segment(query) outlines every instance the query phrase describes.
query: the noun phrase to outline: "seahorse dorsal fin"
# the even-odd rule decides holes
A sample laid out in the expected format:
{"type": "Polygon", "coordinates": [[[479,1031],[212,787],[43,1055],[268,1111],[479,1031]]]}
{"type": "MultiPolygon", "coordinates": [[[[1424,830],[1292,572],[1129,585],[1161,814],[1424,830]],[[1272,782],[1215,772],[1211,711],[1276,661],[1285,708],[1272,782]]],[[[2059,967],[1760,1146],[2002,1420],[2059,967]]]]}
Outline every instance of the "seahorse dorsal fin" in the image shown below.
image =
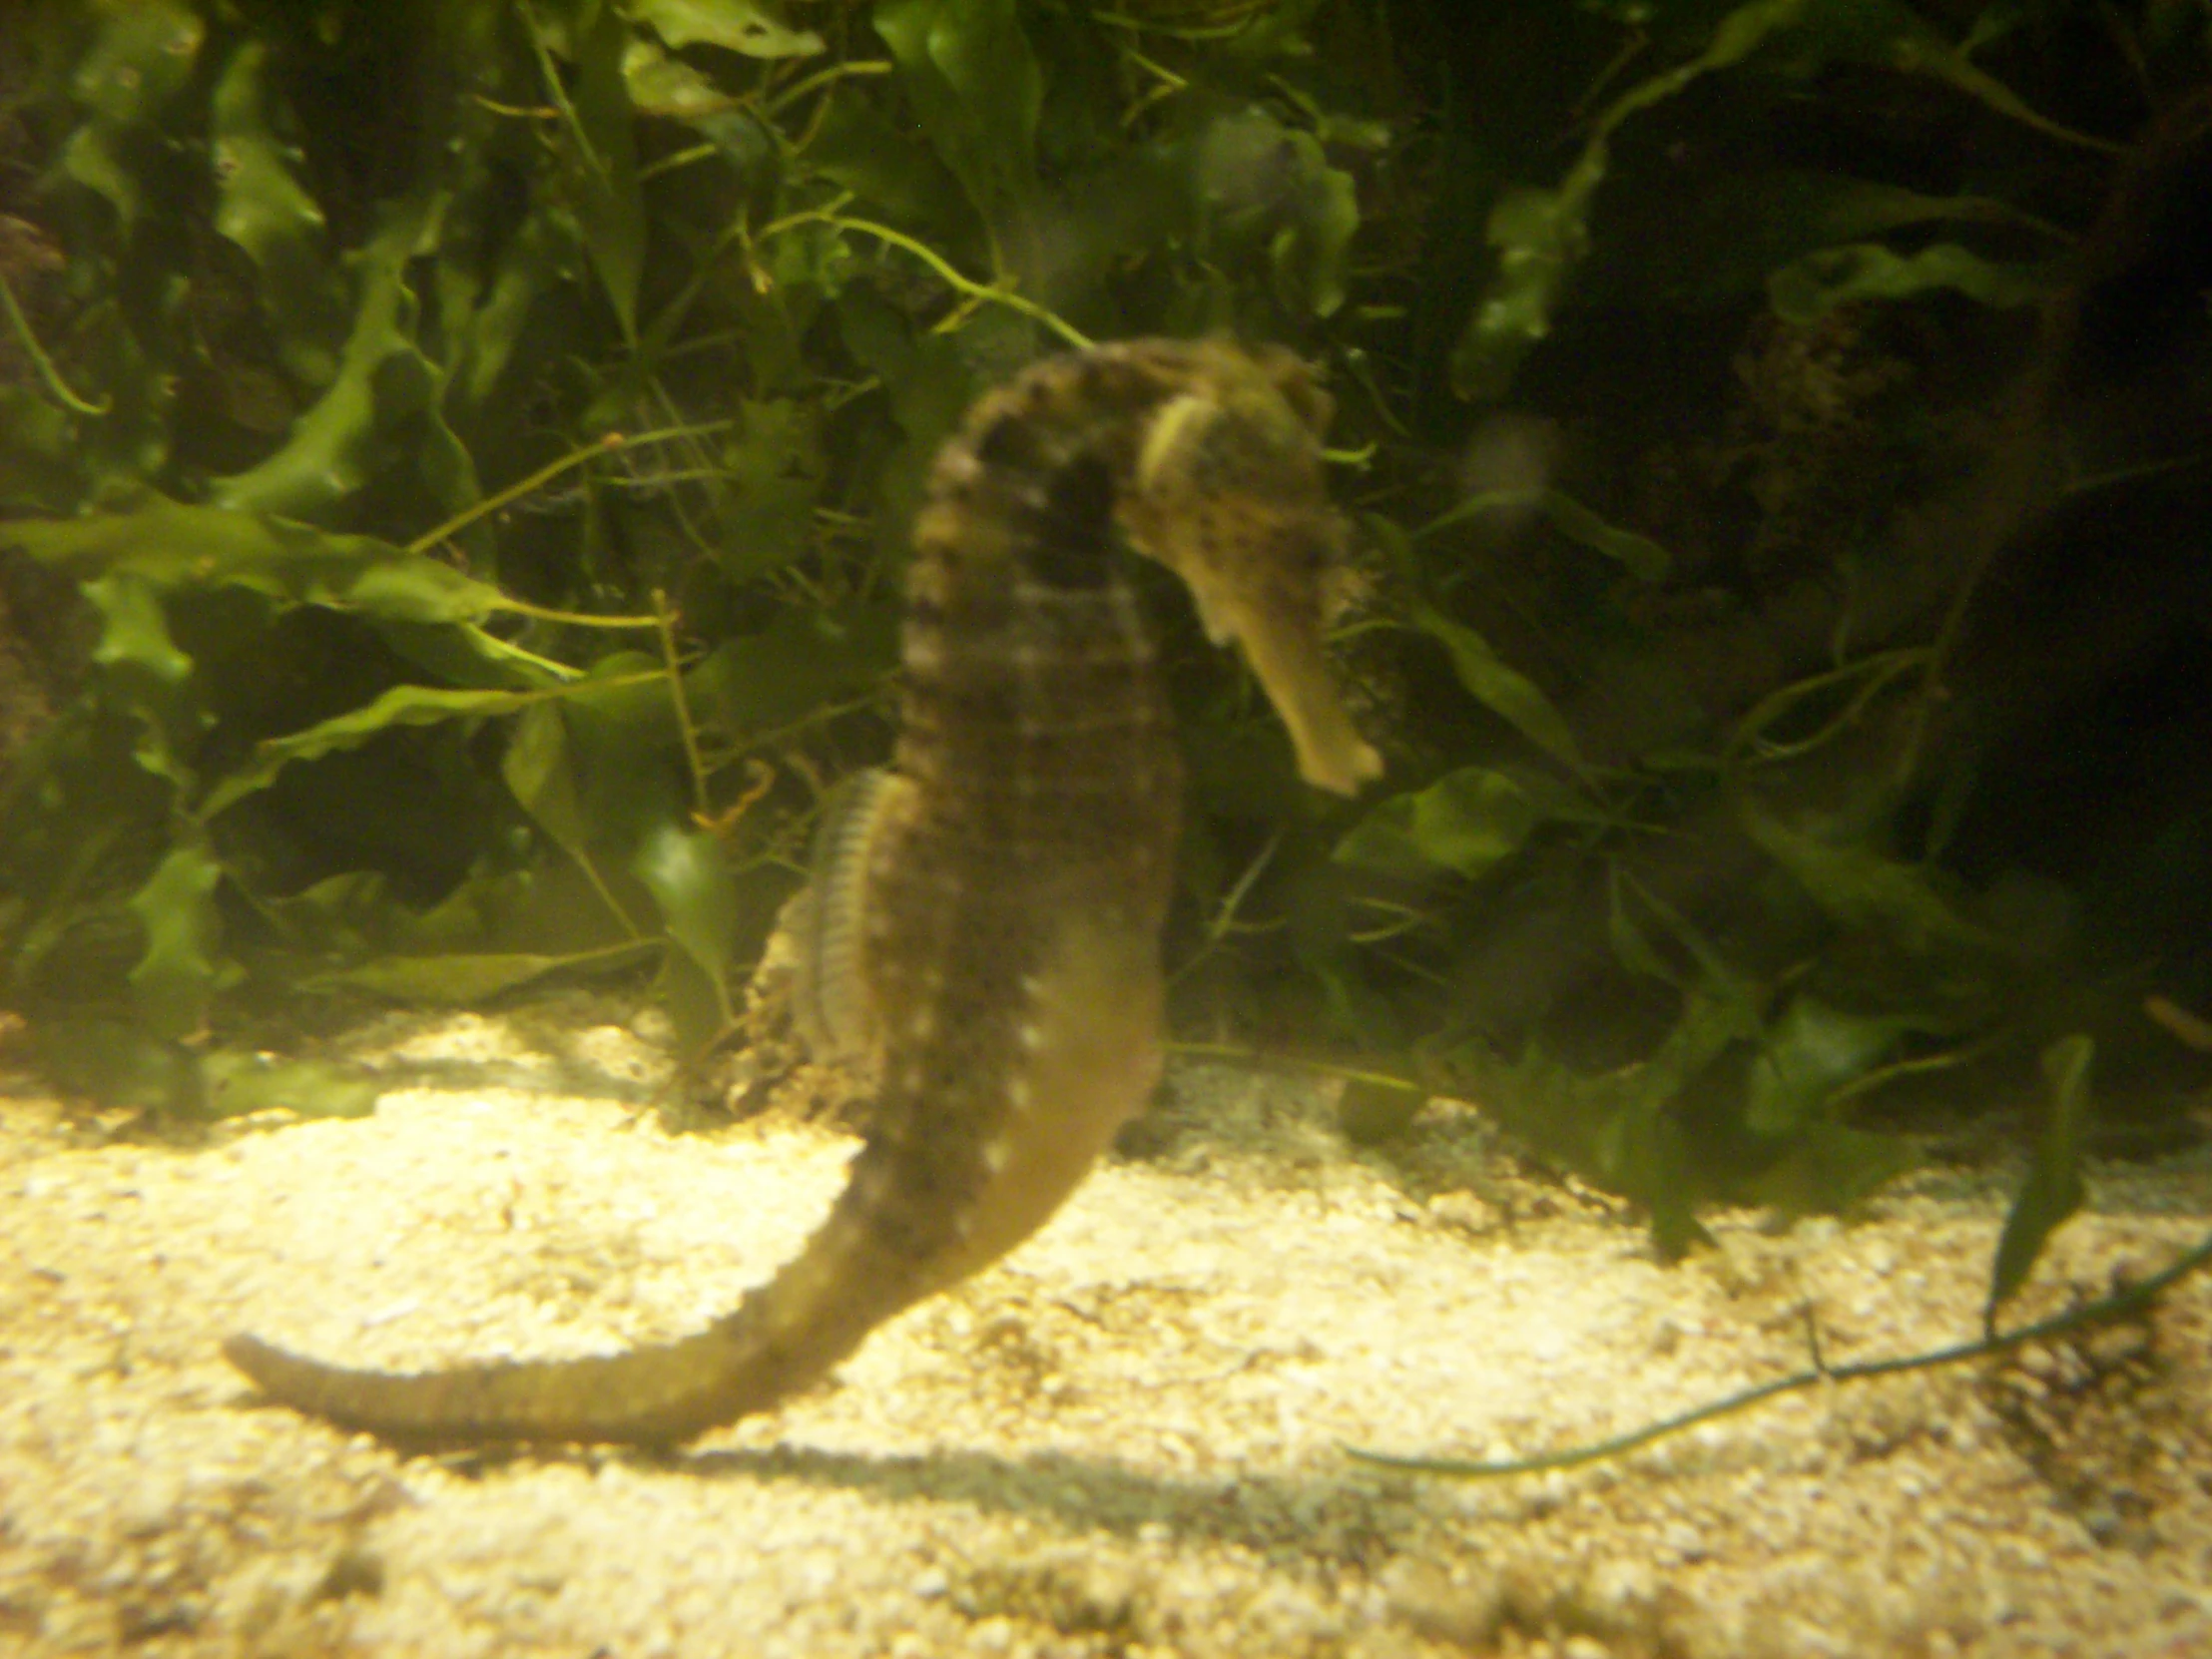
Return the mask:
{"type": "Polygon", "coordinates": [[[866,874],[873,839],[890,802],[910,785],[885,769],[875,768],[856,773],[836,786],[826,799],[811,853],[811,900],[806,909],[794,1010],[804,1039],[820,1058],[849,1062],[869,1055],[876,1039],[875,1018],[863,965],[866,874]]]}

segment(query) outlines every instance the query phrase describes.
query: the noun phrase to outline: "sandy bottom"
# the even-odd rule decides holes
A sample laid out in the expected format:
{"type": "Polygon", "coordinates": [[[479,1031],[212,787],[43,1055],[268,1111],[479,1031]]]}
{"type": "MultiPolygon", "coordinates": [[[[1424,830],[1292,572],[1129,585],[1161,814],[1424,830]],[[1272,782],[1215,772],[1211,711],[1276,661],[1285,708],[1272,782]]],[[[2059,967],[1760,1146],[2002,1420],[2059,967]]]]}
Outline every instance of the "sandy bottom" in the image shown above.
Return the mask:
{"type": "MultiPolygon", "coordinates": [[[[29,1095],[0,1099],[0,1654],[781,1656],[1544,1654],[1566,1658],[1967,1654],[2212,1656],[2212,1281],[2200,1274],[2144,1324],[1995,1363],[1798,1394],[1593,1468],[1469,1484],[1423,1479],[1350,1462],[1341,1447],[1524,1455],[1621,1430],[1805,1365],[1811,1323],[1833,1365],[1971,1338],[2006,1189],[2001,1172],[1921,1175],[1852,1221],[1769,1235],[1752,1216],[1715,1217],[1722,1248],[1666,1270],[1610,1207],[1514,1170],[1467,1117],[1425,1121],[1385,1156],[1346,1151],[1314,1086],[1220,1069],[1187,1070],[1157,1156],[1107,1165],[1048,1229],[996,1270],[885,1327],[827,1388],[670,1456],[407,1457],[259,1401],[216,1351],[238,1329],[340,1361],[415,1368],[477,1356],[574,1354],[695,1329],[776,1269],[828,1207],[850,1143],[799,1126],[671,1139],[635,1104],[655,1062],[619,1027],[576,1028],[548,1053],[504,1025],[461,1019],[388,1049],[475,1074],[395,1085],[369,1120],[238,1126],[205,1148],[112,1143],[29,1095]]],[[[2155,1269],[2212,1227],[2212,1161],[2104,1174],[2022,1301],[2035,1314],[2155,1269]]]]}

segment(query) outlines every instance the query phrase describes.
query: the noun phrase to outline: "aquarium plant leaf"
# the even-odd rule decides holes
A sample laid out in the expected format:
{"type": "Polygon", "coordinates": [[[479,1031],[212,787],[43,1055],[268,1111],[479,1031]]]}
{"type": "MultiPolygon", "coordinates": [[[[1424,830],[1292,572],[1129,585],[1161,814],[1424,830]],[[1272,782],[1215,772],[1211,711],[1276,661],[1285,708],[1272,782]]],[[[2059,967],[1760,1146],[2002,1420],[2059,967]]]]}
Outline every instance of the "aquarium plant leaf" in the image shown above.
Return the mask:
{"type": "Polygon", "coordinates": [[[1903,256],[1879,244],[1863,243],[1813,252],[1772,273],[1768,280],[1769,299],[1777,315],[1796,325],[1811,322],[1839,306],[1870,299],[1900,299],[1934,289],[1950,289],[1997,309],[2032,304],[2045,297],[2061,279],[2050,267],[2001,264],[1983,259],[1952,243],[1937,244],[1903,256]]]}
{"type": "Polygon", "coordinates": [[[693,706],[735,738],[747,739],[794,724],[835,703],[865,694],[893,671],[897,661],[899,608],[888,601],[866,601],[830,609],[792,608],[779,613],[763,631],[724,640],[685,675],[686,694],[693,706]]]}
{"type": "Polygon", "coordinates": [[[1351,175],[1331,165],[1315,134],[1287,124],[1263,106],[1255,105],[1212,119],[1189,147],[1189,190],[1209,262],[1222,265],[1224,248],[1240,247],[1257,268],[1267,270],[1279,302],[1293,314],[1329,316],[1342,304],[1345,292],[1347,250],[1359,226],[1357,191],[1351,175]]]}
{"type": "Polygon", "coordinates": [[[174,846],[128,903],[145,931],[145,949],[129,976],[136,1002],[150,1030],[167,1040],[192,1037],[204,1028],[208,1007],[220,982],[228,976],[222,960],[222,921],[213,896],[224,870],[207,846],[192,839],[174,846]]]}
{"type": "Polygon", "coordinates": [[[199,809],[202,818],[212,818],[270,786],[286,766],[357,748],[395,728],[433,725],[455,719],[479,719],[516,713],[554,693],[487,690],[463,690],[403,685],[388,688],[371,703],[297,732],[259,743],[249,764],[216,783],[199,809]]]}
{"type": "Polygon", "coordinates": [[[1608,944],[1616,960],[1630,973],[1670,985],[1681,986],[1684,976],[1663,956],[1634,917],[1627,897],[1632,890],[1641,894],[1642,888],[1625,876],[1617,862],[1608,868],[1608,944]]]}
{"type": "Polygon", "coordinates": [[[2089,1109],[2094,1042],[2089,1036],[2076,1032],[2049,1045],[2041,1055],[2041,1069],[2049,1094],[2049,1112],[2006,1220],[1992,1262],[1990,1288],[1984,1311],[1985,1332],[1993,1337],[1998,1310],[2024,1283],[2050,1235],[2079,1208],[2085,1195],[2080,1168],[2089,1109]]]}
{"type": "Polygon", "coordinates": [[[541,701],[521,711],[501,759],[502,775],[517,801],[546,834],[573,856],[582,857],[588,831],[568,751],[566,728],[557,704],[541,701]]]}
{"type": "Polygon", "coordinates": [[[249,255],[261,273],[263,299],[286,368],[304,384],[320,388],[335,374],[338,362],[329,344],[342,311],[332,302],[333,276],[324,254],[325,218],[319,205],[297,179],[298,153],[272,133],[267,105],[268,44],[252,38],[241,42],[218,80],[211,111],[212,171],[216,187],[215,229],[249,255]]]}
{"type": "Polygon", "coordinates": [[[1882,60],[1902,73],[1923,75],[1944,82],[1993,111],[2044,136],[2075,147],[2115,156],[2125,149],[2121,145],[2071,129],[2039,113],[2002,82],[1972,62],[1964,50],[1945,39],[1932,24],[1896,0],[1824,0],[1823,10],[1837,17],[1880,18],[1891,31],[1882,60]]]}
{"type": "Polygon", "coordinates": [[[1634,1100],[1599,1134],[1597,1179],[1607,1188],[1645,1207],[1654,1246],[1663,1260],[1673,1262],[1709,1238],[1694,1214],[1702,1192],[1690,1168],[1689,1149],[1682,1128],[1668,1107],[1673,1094],[1654,1079],[1636,1089],[1634,1100]]]}
{"type": "Polygon", "coordinates": [[[41,1072],[59,1086],[98,1101],[103,1108],[135,1110],[158,1116],[191,1117],[199,1111],[203,1093],[200,1057],[183,1043],[159,1037],[140,1020],[126,1020],[104,1012],[64,1010],[36,1021],[31,1036],[41,1072]]]}
{"type": "Polygon", "coordinates": [[[1929,869],[1890,858],[1859,840],[1834,840],[1789,826],[1762,805],[1747,797],[1742,802],[1741,819],[1751,837],[1795,878],[1814,902],[1836,922],[1848,927],[1873,929],[1913,956],[1955,950],[1993,959],[2006,952],[2005,940],[1961,913],[1938,889],[1929,869]]]}
{"type": "Polygon", "coordinates": [[[313,604],[404,622],[474,622],[507,607],[500,591],[426,555],[411,553],[371,536],[330,533],[277,517],[180,503],[155,495],[135,511],[58,520],[0,522],[0,546],[11,545],[82,580],[125,571],[161,589],[243,587],[288,604],[313,604]]]}
{"type": "Polygon", "coordinates": [[[563,169],[585,237],[585,247],[627,341],[637,339],[636,310],[646,252],[647,222],[637,168],[636,126],[623,64],[631,32],[620,7],[606,3],[597,7],[590,26],[576,42],[577,70],[573,95],[574,122],[564,125],[563,169]]]}
{"type": "Polygon", "coordinates": [[[1450,384],[1466,400],[1491,401],[1504,397],[1523,357],[1550,331],[1552,314],[1568,280],[1590,247],[1589,219],[1598,189],[1608,175],[1612,135],[1633,115],[1679,93],[1702,76],[1743,61],[1775,31],[1799,23],[1809,0],[1755,0],[1730,12],[1716,27],[1704,50],[1692,59],[1647,80],[1610,104],[1598,117],[1579,157],[1556,189],[1514,188],[1502,193],[1492,208],[1485,237],[1495,252],[1495,274],[1468,318],[1450,359],[1450,384]]]}
{"type": "Polygon", "coordinates": [[[722,144],[733,161],[741,152],[726,142],[746,127],[745,119],[730,107],[730,97],[707,75],[687,61],[641,38],[634,38],[624,60],[625,81],[632,106],[641,115],[679,121],[722,144]]]}
{"type": "Polygon", "coordinates": [[[1287,153],[1294,158],[1299,183],[1291,190],[1292,215],[1270,240],[1270,255],[1278,294],[1289,310],[1315,317],[1331,317],[1342,305],[1346,296],[1349,249],[1360,226],[1357,185],[1350,172],[1329,166],[1321,144],[1309,133],[1294,129],[1287,136],[1287,153]]]}
{"type": "Polygon", "coordinates": [[[1808,1120],[1777,1142],[1784,1148],[1782,1156],[1746,1182],[1744,1195],[1787,1216],[1843,1213],[1921,1161],[1923,1155],[1910,1135],[1869,1132],[1825,1117],[1808,1120]]]}
{"type": "Polygon", "coordinates": [[[571,858],[611,916],[634,938],[640,930],[629,912],[607,884],[593,850],[594,830],[610,827],[596,824],[577,776],[577,764],[566,715],[560,703],[545,702],[522,712],[501,761],[502,774],[512,794],[539,829],[571,858]]]}
{"type": "Polygon", "coordinates": [[[976,210],[1002,241],[1029,214],[1036,192],[1035,137],[1044,94],[1043,72],[1018,18],[1016,0],[877,0],[872,21],[898,67],[900,82],[929,143],[961,183],[976,210]]]}
{"type": "Polygon", "coordinates": [[[1726,1041],[1758,1039],[1763,1025],[1763,996],[1757,983],[1732,967],[1723,952],[1670,902],[1624,873],[1616,875],[1612,890],[1614,909],[1612,936],[1617,949],[1624,939],[1634,939],[1642,954],[1635,957],[1641,971],[1682,986],[1701,1023],[1694,1023],[1688,1014],[1645,1071],[1667,1076],[1669,1097],[1715,1056],[1726,1041]],[[1627,901],[1631,895],[1648,909],[1696,967],[1694,976],[1674,972],[1634,926],[1627,901]]]}
{"type": "Polygon", "coordinates": [[[1475,879],[1520,849],[1534,830],[1553,815],[1557,803],[1532,790],[1529,781],[1501,771],[1472,766],[1451,772],[1424,789],[1392,797],[1377,806],[1338,842],[1334,856],[1339,862],[1387,874],[1421,878],[1442,869],[1475,879]]]}
{"type": "Polygon", "coordinates": [[[317,400],[298,417],[283,445],[253,468],[216,481],[207,498],[213,508],[312,519],[357,493],[388,454],[393,426],[427,409],[439,376],[411,339],[417,303],[405,276],[424,230],[426,205],[418,200],[387,209],[380,228],[357,256],[354,318],[333,378],[317,400]]]}
{"type": "Polygon", "coordinates": [[[1553,488],[1544,490],[1539,503],[1540,510],[1553,527],[1568,538],[1620,564],[1639,580],[1649,583],[1663,582],[1669,575],[1674,562],[1665,548],[1650,538],[1609,523],[1573,497],[1553,488]]]}
{"type": "Polygon", "coordinates": [[[911,128],[902,128],[872,104],[854,99],[831,100],[824,113],[808,151],[808,166],[818,176],[854,195],[874,217],[926,229],[939,246],[976,225],[973,208],[960,181],[933,148],[912,143],[911,128]]]}
{"type": "Polygon", "coordinates": [[[140,731],[135,750],[140,765],[188,796],[195,787],[190,759],[208,719],[193,690],[194,660],[175,644],[157,588],[129,571],[115,571],[81,585],[81,591],[102,617],[103,630],[93,658],[102,667],[107,686],[138,718],[140,731]]]}
{"type": "Polygon", "coordinates": [[[2071,242],[2068,231],[1993,195],[1935,196],[1886,183],[1802,169],[1777,168],[1720,176],[1688,200],[1664,194],[1618,206],[1622,221],[1592,257],[1593,305],[1624,303],[1657,310],[1730,304],[1767,293],[1774,273],[1820,251],[1887,237],[1893,232],[1934,226],[1996,227],[2024,233],[2054,249],[2071,242]],[[1658,224],[1669,230],[1665,241],[1654,243],[1647,233],[1658,224]]]}
{"type": "Polygon", "coordinates": [[[1581,773],[1584,767],[1570,726],[1536,685],[1498,658],[1477,630],[1446,617],[1431,605],[1417,604],[1410,613],[1413,624],[1445,647],[1461,685],[1476,700],[1513,727],[1538,748],[1574,772],[1581,773]]]}
{"type": "Polygon", "coordinates": [[[1820,1117],[1831,1096],[1884,1061],[1904,1036],[1926,1023],[1898,1016],[1868,1016],[1841,1010],[1809,994],[1799,994],[1764,1030],[1750,1068],[1744,1114],[1744,1125],[1756,1133],[1775,1137],[1797,1134],[1820,1117]]]}
{"type": "Polygon", "coordinates": [[[127,157],[127,130],[153,123],[196,73],[207,26],[195,8],[179,0],[146,0],[142,3],[101,7],[95,15],[98,32],[71,71],[70,96],[91,113],[71,134],[62,147],[61,168],[64,175],[110,202],[125,233],[134,230],[144,204],[140,182],[127,157]]]}
{"type": "Polygon", "coordinates": [[[1363,1147],[1378,1145],[1403,1134],[1428,1101],[1425,1090],[1390,1078],[1361,1075],[1347,1078],[1337,1106],[1337,1121],[1348,1143],[1363,1147]]]}
{"type": "Polygon", "coordinates": [[[684,747],[666,670],[659,658],[624,650],[607,655],[594,664],[589,677],[563,689],[562,709],[568,765],[574,769],[578,806],[592,845],[608,849],[611,856],[627,858],[671,821],[684,822],[696,806],[686,782],[684,747]]]}
{"type": "Polygon", "coordinates": [[[790,399],[739,399],[740,421],[723,457],[733,502],[716,549],[732,581],[742,581],[775,570],[806,551],[825,474],[815,408],[790,399]]]}
{"type": "Polygon", "coordinates": [[[1622,565],[1640,580],[1655,583],[1665,580],[1673,567],[1672,557],[1662,545],[1641,534],[1610,524],[1581,502],[1557,489],[1547,487],[1532,489],[1493,489],[1471,492],[1445,512],[1423,524],[1410,534],[1415,543],[1451,526],[1494,512],[1523,513],[1533,506],[1560,534],[1622,565]]]}
{"type": "Polygon", "coordinates": [[[816,55],[824,51],[823,37],[811,30],[793,29],[767,0],[632,0],[628,8],[633,20],[654,30],[671,50],[699,43],[720,47],[754,58],[771,59],[816,55]]]}
{"type": "Polygon", "coordinates": [[[470,307],[450,307],[459,313],[445,317],[448,345],[445,388],[448,405],[463,411],[481,410],[492,401],[539,301],[581,278],[585,258],[573,220],[562,214],[536,213],[527,217],[502,246],[489,281],[470,307]]]}
{"type": "Polygon", "coordinates": [[[200,1057],[201,1086],[194,1115],[213,1121],[271,1110],[285,1110],[306,1118],[349,1119],[368,1116],[386,1085],[382,1080],[356,1066],[310,1058],[288,1058],[258,1051],[219,1048],[200,1057]]]}
{"type": "Polygon", "coordinates": [[[151,121],[192,79],[207,29],[196,8],[179,0],[140,0],[133,4],[100,6],[94,13],[99,33],[73,69],[70,88],[73,98],[112,122],[134,124],[151,121]]]}
{"type": "Polygon", "coordinates": [[[691,965],[712,985],[719,1023],[725,1027],[736,1016],[730,982],[740,913],[737,888],[721,843],[712,833],[691,830],[669,821],[647,834],[631,868],[651,891],[669,933],[691,965]]]}
{"type": "Polygon", "coordinates": [[[427,955],[386,954],[352,967],[304,975],[299,984],[308,991],[350,990],[402,1002],[419,1002],[442,1006],[473,1005],[552,976],[567,973],[609,973],[630,969],[662,947],[656,940],[637,940],[569,953],[499,952],[461,952],[427,955]]]}

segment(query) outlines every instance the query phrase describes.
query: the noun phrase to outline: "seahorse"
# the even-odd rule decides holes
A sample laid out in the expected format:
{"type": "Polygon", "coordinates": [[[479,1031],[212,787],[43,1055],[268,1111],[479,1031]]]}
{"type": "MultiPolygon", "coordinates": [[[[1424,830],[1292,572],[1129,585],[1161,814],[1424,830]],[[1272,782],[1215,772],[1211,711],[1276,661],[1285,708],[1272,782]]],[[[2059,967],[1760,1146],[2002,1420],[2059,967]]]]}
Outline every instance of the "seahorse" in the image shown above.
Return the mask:
{"type": "Polygon", "coordinates": [[[1382,770],[1346,713],[1323,654],[1323,578],[1345,535],[1326,489],[1322,443],[1330,398],[1293,353],[1220,341],[1133,340],[1046,358],[980,400],[936,458],[913,532],[893,769],[864,788],[833,834],[816,928],[817,971],[839,1039],[867,1045],[880,1088],[870,1124],[831,1212],[792,1262],[699,1335],[600,1358],[472,1364],[412,1375],[338,1369],[239,1335],[224,1352],[270,1398],[408,1448],[514,1442],[677,1443],[778,1403],[822,1379],[885,1320],[1000,1258],[1054,1213],[1155,1085],[1161,1065],[1162,935],[1180,827],[1181,767],[1150,633],[1119,550],[1125,544],[1179,574],[1215,643],[1237,642],[1286,726],[1304,779],[1348,795],[1382,770]]]}

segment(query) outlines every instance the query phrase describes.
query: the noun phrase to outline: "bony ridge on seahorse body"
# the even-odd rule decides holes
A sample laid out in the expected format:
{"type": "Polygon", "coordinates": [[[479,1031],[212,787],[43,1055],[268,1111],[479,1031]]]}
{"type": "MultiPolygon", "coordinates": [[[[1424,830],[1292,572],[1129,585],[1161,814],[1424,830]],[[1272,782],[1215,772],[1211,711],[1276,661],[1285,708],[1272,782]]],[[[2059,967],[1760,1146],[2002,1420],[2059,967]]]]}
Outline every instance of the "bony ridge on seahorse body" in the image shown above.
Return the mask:
{"type": "Polygon", "coordinates": [[[530,1441],[674,1443],[775,1404],[824,1376],[887,1318],[985,1267],[1056,1211],[1158,1079],[1162,990],[1159,948],[1179,828],[1182,776],[1151,642],[1117,552],[1122,540],[1181,575],[1212,638],[1238,643],[1286,725],[1307,781],[1349,795],[1382,769],[1345,714],[1323,656],[1321,580],[1343,537],[1326,489],[1320,440],[1331,403],[1294,355],[1220,341],[1135,340],[1042,360],[979,402],[936,460],[914,534],[894,771],[867,787],[829,858],[850,872],[818,900],[817,949],[834,1035],[870,1047],[880,1098],[840,1199],[795,1260],[704,1333],[603,1358],[473,1364],[411,1376],[336,1369],[240,1335],[224,1351],[271,1398],[410,1447],[530,1441]]]}

